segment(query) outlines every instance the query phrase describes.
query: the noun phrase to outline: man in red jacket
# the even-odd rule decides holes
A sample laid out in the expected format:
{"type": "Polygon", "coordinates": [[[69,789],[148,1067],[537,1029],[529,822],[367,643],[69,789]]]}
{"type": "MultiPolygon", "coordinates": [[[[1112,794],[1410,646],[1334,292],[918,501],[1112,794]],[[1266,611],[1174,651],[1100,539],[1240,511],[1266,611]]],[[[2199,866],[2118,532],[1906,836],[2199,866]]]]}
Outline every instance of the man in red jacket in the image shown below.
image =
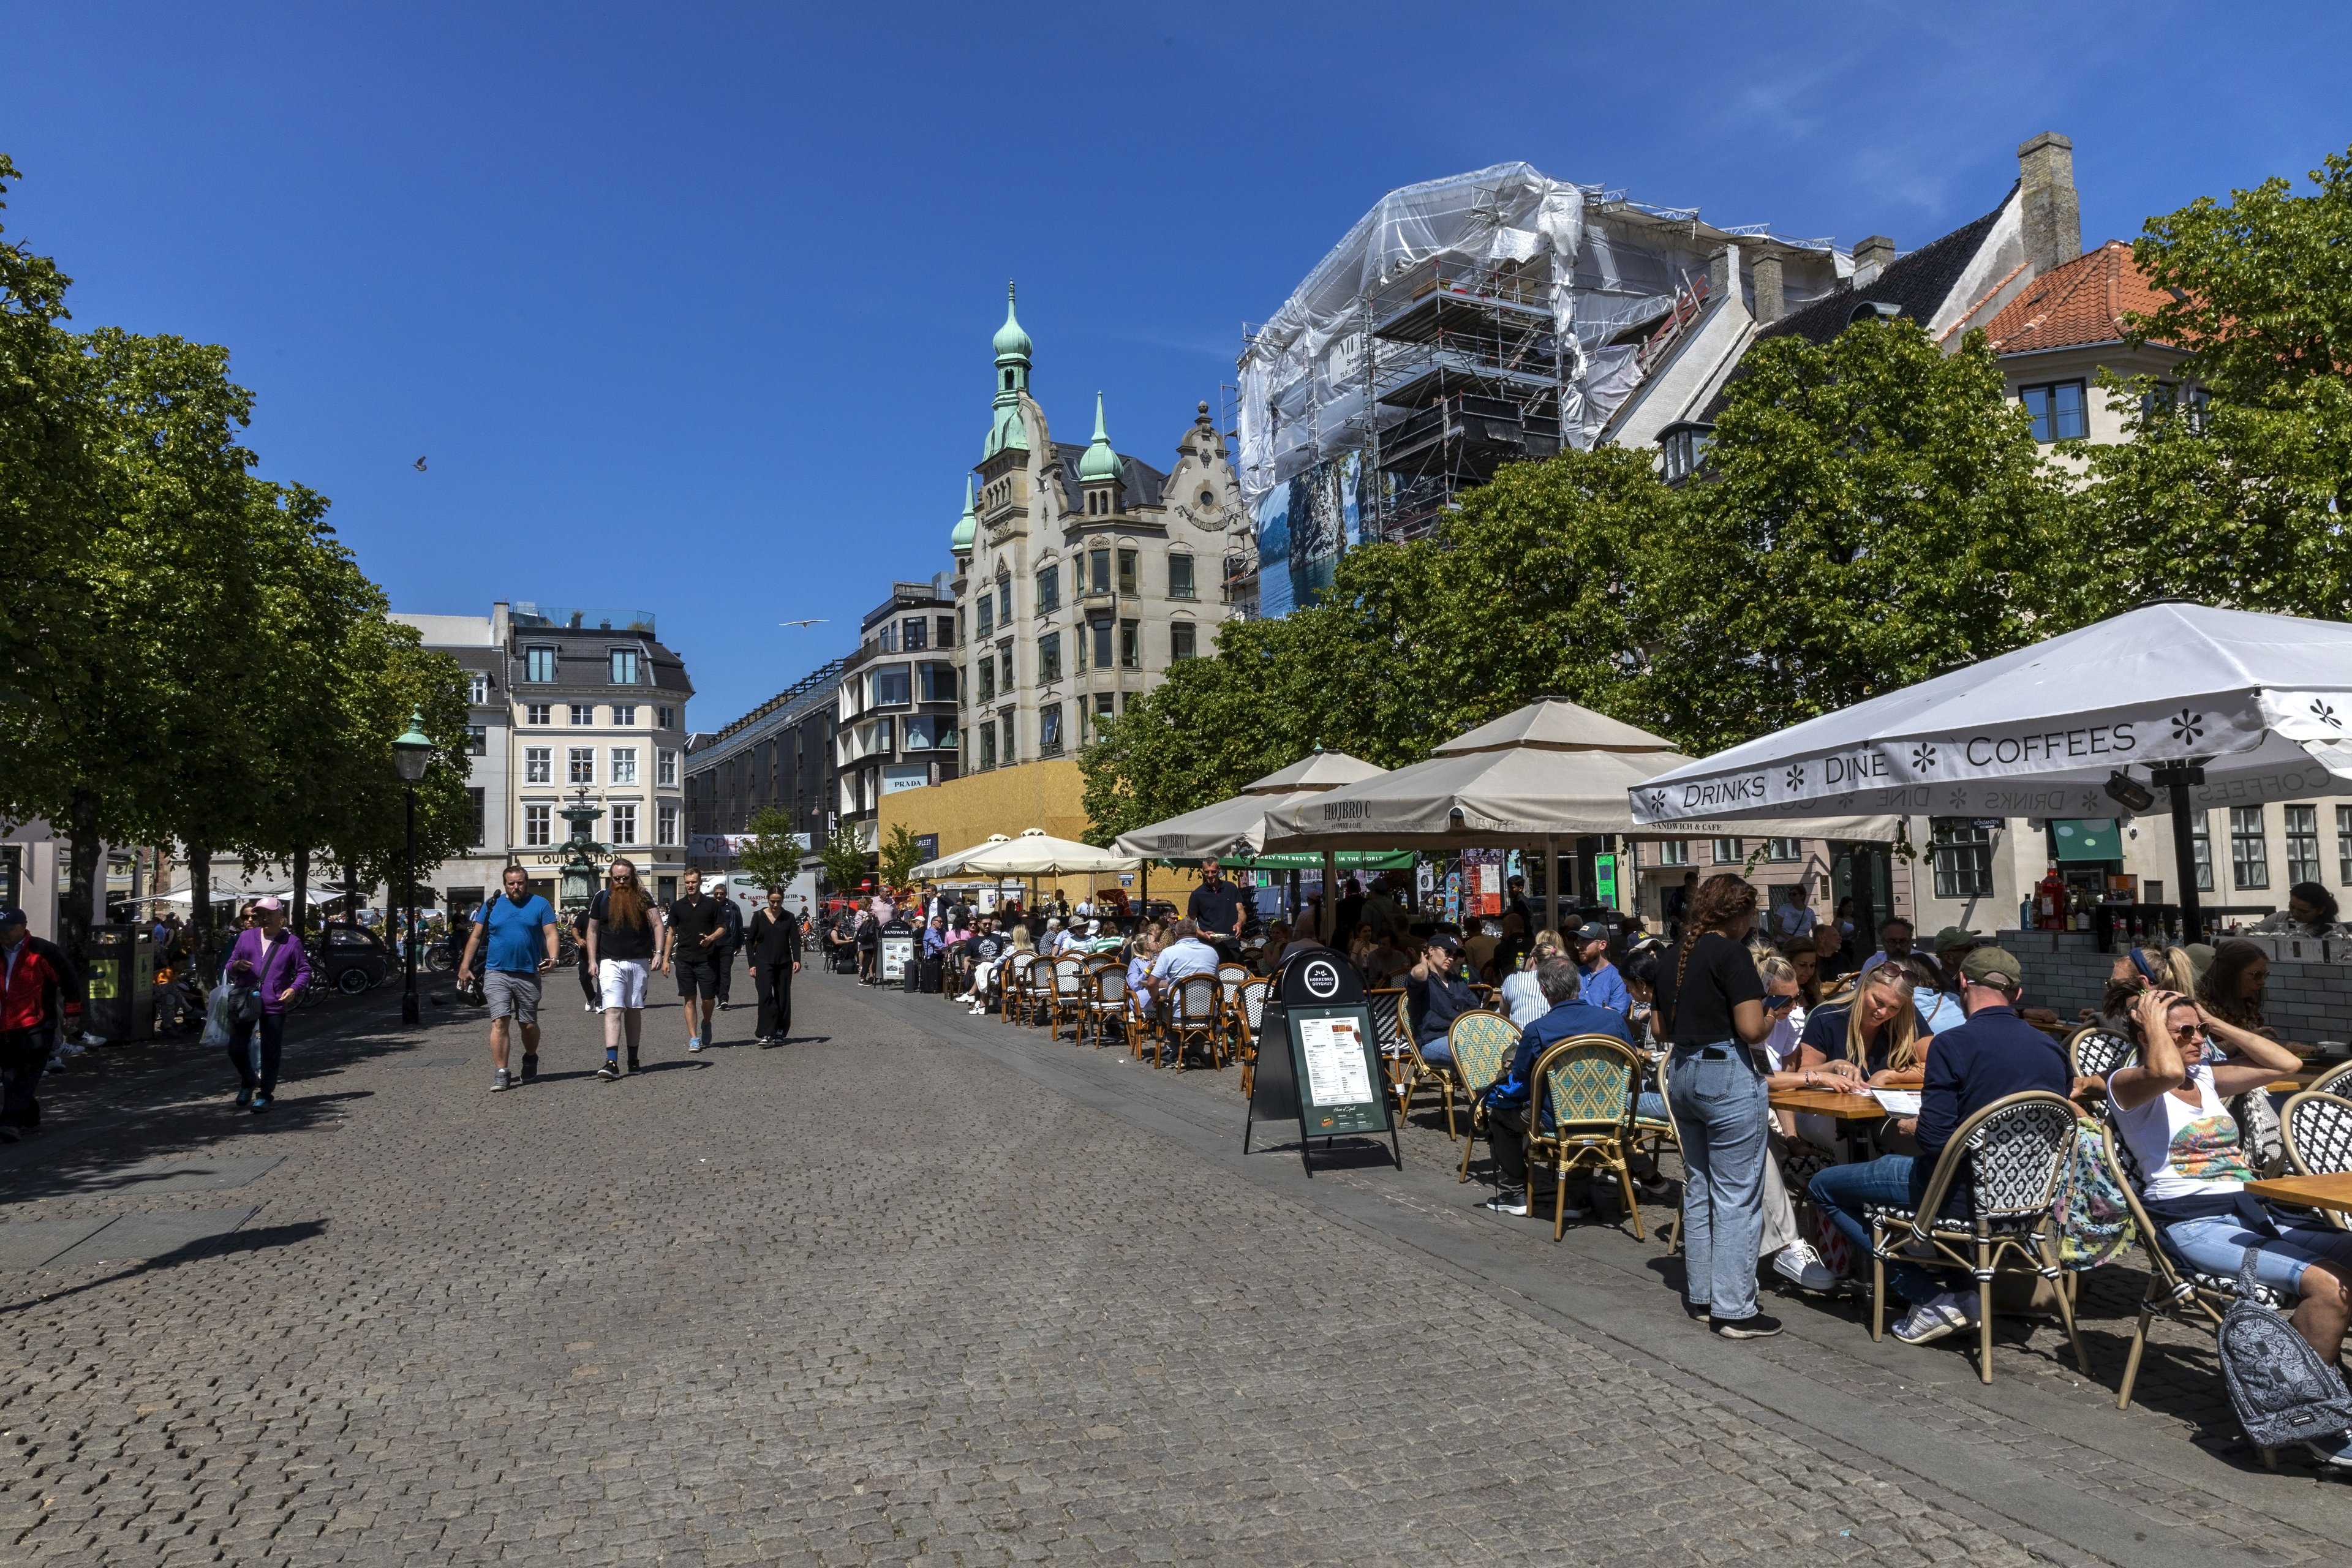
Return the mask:
{"type": "Polygon", "coordinates": [[[0,907],[0,1141],[16,1142],[18,1129],[28,1131],[38,1127],[40,1112],[34,1092],[57,1041],[67,997],[79,1005],[84,1000],[83,983],[76,967],[54,943],[30,936],[23,910],[0,907]]]}

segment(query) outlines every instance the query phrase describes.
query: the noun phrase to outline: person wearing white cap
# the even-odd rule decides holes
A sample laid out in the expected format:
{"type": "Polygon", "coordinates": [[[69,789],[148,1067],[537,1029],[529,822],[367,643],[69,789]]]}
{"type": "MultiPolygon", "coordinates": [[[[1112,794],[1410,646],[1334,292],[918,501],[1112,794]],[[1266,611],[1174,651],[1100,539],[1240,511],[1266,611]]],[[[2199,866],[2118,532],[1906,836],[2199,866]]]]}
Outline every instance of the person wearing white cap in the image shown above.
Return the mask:
{"type": "Polygon", "coordinates": [[[286,911],[279,899],[266,896],[253,906],[257,923],[240,931],[229,952],[222,973],[231,990],[236,1015],[227,1056],[242,1084],[236,1104],[257,1114],[268,1111],[274,1100],[281,1058],[285,1012],[290,1001],[309,984],[312,972],[302,943],[286,929],[286,911]]]}

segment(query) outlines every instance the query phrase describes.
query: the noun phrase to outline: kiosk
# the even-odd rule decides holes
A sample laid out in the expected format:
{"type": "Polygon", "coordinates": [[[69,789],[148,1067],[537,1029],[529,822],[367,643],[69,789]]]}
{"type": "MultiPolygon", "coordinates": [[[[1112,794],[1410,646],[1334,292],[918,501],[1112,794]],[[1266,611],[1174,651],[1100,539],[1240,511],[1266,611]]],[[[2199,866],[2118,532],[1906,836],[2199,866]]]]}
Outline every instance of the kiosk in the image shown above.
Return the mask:
{"type": "Polygon", "coordinates": [[[1311,1176],[1311,1141],[1354,1137],[1389,1135],[1397,1169],[1403,1165],[1394,1111],[1360,982],[1351,963],[1331,949],[1317,949],[1296,954],[1277,970],[1265,1009],[1243,1148],[1246,1155],[1256,1120],[1297,1119],[1302,1163],[1311,1176]]]}

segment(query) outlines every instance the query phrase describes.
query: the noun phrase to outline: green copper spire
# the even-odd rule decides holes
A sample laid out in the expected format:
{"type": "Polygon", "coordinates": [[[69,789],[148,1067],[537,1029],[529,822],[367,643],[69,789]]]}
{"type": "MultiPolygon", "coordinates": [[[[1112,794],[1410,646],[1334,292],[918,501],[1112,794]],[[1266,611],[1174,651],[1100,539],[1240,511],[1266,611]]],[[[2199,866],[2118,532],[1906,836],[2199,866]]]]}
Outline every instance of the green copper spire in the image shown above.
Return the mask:
{"type": "Polygon", "coordinates": [[[1122,466],[1119,458],[1111,447],[1107,433],[1102,393],[1098,392],[1096,423],[1091,444],[1080,460],[1078,473],[1081,484],[1116,482],[1119,479],[1122,466]]]}
{"type": "Polygon", "coordinates": [[[968,553],[972,550],[976,534],[974,480],[969,474],[967,479],[967,493],[963,511],[951,534],[950,545],[951,552],[960,554],[968,553]]]}
{"type": "Polygon", "coordinates": [[[1027,451],[1025,426],[1020,412],[1021,396],[1027,391],[1033,345],[1014,314],[1014,284],[1008,283],[1007,319],[993,338],[997,378],[991,429],[984,447],[982,462],[1004,450],[1027,451]]]}

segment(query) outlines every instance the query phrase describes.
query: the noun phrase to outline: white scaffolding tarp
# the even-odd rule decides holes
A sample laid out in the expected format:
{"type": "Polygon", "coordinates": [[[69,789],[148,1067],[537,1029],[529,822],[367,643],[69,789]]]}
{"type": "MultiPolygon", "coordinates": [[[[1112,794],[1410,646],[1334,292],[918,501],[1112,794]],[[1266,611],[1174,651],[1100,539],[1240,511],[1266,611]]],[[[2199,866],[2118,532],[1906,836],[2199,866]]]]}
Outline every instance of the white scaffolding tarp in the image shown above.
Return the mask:
{"type": "Polygon", "coordinates": [[[1631,349],[1610,340],[1664,315],[1726,244],[1812,253],[1818,264],[1789,267],[1782,288],[1790,309],[1829,292],[1845,262],[1826,242],[1772,239],[1752,229],[1737,233],[1698,222],[1696,213],[1630,204],[1618,194],[1552,180],[1525,163],[1512,163],[1404,187],[1384,196],[1314,268],[1277,311],[1252,335],[1239,364],[1239,478],[1251,509],[1274,487],[1364,443],[1375,419],[1384,427],[1409,411],[1374,405],[1363,358],[1377,350],[1364,336],[1366,300],[1412,268],[1433,263],[1497,264],[1549,258],[1549,300],[1561,362],[1561,438],[1586,447],[1638,383],[1631,349]]]}

